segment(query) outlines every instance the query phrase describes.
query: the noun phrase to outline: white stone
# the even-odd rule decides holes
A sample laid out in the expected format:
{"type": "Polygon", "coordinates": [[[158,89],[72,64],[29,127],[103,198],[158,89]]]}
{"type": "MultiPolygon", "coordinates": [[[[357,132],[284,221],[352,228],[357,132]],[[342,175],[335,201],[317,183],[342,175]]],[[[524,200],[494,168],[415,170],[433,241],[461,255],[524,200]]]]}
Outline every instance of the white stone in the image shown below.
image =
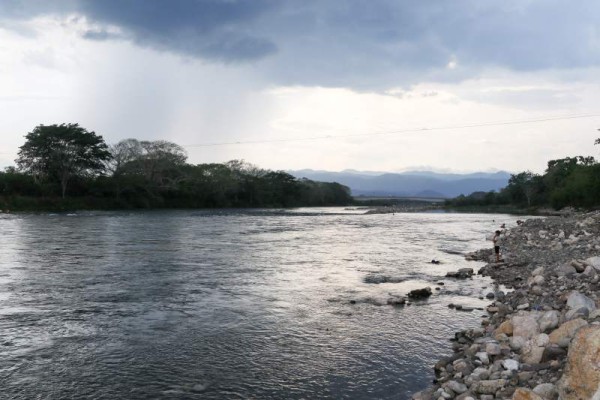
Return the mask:
{"type": "Polygon", "coordinates": [[[485,352],[479,352],[474,355],[485,365],[489,364],[489,357],[487,353],[485,352]]]}
{"type": "Polygon", "coordinates": [[[502,361],[502,364],[505,369],[511,371],[515,371],[519,369],[519,362],[515,360],[511,359],[506,359],[502,361]]]}

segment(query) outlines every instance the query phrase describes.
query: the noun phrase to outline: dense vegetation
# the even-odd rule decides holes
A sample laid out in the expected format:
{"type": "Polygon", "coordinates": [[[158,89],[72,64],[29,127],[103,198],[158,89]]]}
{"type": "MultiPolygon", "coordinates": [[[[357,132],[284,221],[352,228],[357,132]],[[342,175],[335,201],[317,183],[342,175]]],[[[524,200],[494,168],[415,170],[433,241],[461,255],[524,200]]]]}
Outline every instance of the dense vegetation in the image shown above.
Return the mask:
{"type": "MultiPolygon", "coordinates": [[[[575,156],[549,161],[544,174],[540,175],[527,171],[512,175],[506,187],[498,192],[476,192],[466,196],[462,195],[456,198],[446,201],[446,205],[452,207],[470,207],[475,206],[492,207],[516,207],[528,209],[547,207],[558,209],[568,206],[582,208],[595,208],[600,206],[600,164],[592,157],[575,156]]],[[[600,144],[599,138],[594,144],[600,144]]]]}
{"type": "Polygon", "coordinates": [[[265,170],[242,161],[193,165],[186,162],[187,154],[181,146],[167,141],[142,141],[128,139],[108,147],[101,137],[74,124],[37,126],[26,138],[26,142],[20,149],[17,167],[10,167],[0,174],[0,207],[11,210],[26,209],[56,209],[164,208],[274,207],[345,205],[352,201],[349,189],[337,183],[325,183],[296,178],[285,172],[265,170]]]}

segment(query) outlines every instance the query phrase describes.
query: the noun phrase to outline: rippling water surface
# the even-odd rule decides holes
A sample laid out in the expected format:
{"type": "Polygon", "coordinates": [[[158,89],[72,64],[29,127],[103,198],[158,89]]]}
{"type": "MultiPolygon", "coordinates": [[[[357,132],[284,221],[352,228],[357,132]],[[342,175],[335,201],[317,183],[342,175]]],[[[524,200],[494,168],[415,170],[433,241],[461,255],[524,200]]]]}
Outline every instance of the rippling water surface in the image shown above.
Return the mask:
{"type": "Polygon", "coordinates": [[[0,385],[2,398],[101,398],[298,399],[302,398],[403,399],[428,384],[433,377],[431,366],[440,356],[451,352],[448,339],[459,329],[479,326],[482,312],[460,312],[448,309],[449,302],[479,306],[487,304],[478,298],[492,289],[487,280],[454,281],[442,278],[447,271],[480,265],[466,262],[460,254],[490,245],[484,238],[502,222],[511,223],[514,218],[500,215],[412,214],[357,215],[361,212],[335,208],[274,211],[189,211],[122,213],[80,213],[73,215],[13,215],[0,217],[1,240],[0,265],[0,385]],[[428,300],[403,307],[386,306],[389,295],[400,294],[444,280],[445,285],[428,300]],[[384,277],[394,282],[373,284],[384,277]],[[429,264],[430,259],[442,260],[440,265],[429,264]]]}

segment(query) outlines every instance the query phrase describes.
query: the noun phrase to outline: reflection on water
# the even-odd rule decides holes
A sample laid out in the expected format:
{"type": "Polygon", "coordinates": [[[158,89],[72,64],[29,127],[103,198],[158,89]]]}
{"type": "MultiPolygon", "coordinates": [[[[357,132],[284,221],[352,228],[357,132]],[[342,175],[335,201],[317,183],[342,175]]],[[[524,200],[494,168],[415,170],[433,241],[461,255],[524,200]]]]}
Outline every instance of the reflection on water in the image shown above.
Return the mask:
{"type": "Polygon", "coordinates": [[[508,216],[441,214],[358,215],[359,210],[321,209],[238,211],[196,211],[2,216],[2,248],[0,255],[0,379],[3,396],[10,398],[66,398],[272,398],[409,398],[409,393],[427,385],[432,378],[431,365],[442,354],[451,352],[448,340],[456,329],[479,326],[481,312],[458,312],[447,308],[449,303],[485,306],[478,297],[492,289],[488,280],[453,281],[442,278],[447,271],[478,264],[465,262],[460,254],[488,245],[483,238],[501,222],[515,222],[508,216]],[[428,300],[404,307],[387,306],[387,298],[444,280],[445,285],[428,300]],[[370,284],[368,276],[393,278],[370,284]],[[428,263],[432,259],[443,261],[438,265],[428,263]]]}

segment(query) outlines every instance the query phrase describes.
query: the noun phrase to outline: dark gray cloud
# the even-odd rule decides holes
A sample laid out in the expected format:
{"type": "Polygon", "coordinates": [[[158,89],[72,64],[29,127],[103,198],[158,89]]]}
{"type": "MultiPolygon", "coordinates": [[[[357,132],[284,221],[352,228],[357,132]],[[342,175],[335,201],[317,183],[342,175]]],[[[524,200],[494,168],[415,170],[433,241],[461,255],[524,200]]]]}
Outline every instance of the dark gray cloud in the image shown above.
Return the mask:
{"type": "Polygon", "coordinates": [[[253,60],[265,57],[276,51],[276,46],[272,41],[256,35],[252,29],[252,24],[259,16],[272,7],[271,1],[263,0],[244,1],[228,0],[171,0],[167,1],[149,0],[80,0],[80,11],[94,21],[118,26],[124,30],[134,42],[141,45],[198,57],[231,62],[253,60]]]}
{"type": "MultiPolygon", "coordinates": [[[[580,68],[600,65],[600,32],[597,22],[600,17],[600,4],[595,0],[581,0],[569,3],[559,0],[508,0],[497,2],[474,0],[440,0],[424,1],[402,0],[169,0],[69,0],[61,2],[4,0],[0,8],[0,15],[21,18],[42,13],[76,12],[85,15],[91,22],[119,27],[125,38],[141,46],[219,62],[258,62],[265,74],[279,83],[366,87],[414,82],[421,79],[442,80],[455,80],[473,76],[487,66],[527,71],[580,68]],[[447,68],[451,60],[456,60],[456,68],[447,68]]],[[[106,30],[95,30],[84,34],[87,39],[110,40],[118,37],[106,30]]]]}

